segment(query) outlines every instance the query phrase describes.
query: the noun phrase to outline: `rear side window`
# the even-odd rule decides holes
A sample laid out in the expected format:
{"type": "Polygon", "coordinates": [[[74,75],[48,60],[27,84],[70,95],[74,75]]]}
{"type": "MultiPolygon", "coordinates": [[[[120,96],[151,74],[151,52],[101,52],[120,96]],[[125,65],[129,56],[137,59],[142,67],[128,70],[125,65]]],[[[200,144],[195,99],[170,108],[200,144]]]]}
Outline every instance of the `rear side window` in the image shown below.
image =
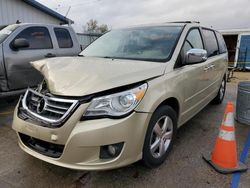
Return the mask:
{"type": "Polygon", "coordinates": [[[208,57],[211,57],[216,55],[220,53],[219,52],[217,41],[215,36],[214,31],[206,29],[203,29],[204,38],[206,46],[207,54],[208,52],[208,57]]]}
{"type": "Polygon", "coordinates": [[[219,32],[215,32],[216,34],[217,39],[218,41],[219,49],[220,53],[224,53],[227,52],[227,48],[223,37],[222,36],[219,32]]]}
{"type": "Polygon", "coordinates": [[[49,49],[53,48],[52,43],[48,29],[45,27],[29,27],[20,32],[15,39],[22,38],[27,39],[29,43],[29,47],[25,48],[26,49],[49,49]]]}
{"type": "Polygon", "coordinates": [[[69,32],[67,29],[61,28],[55,28],[54,30],[57,40],[59,47],[60,48],[69,48],[73,47],[73,43],[69,32]]]}

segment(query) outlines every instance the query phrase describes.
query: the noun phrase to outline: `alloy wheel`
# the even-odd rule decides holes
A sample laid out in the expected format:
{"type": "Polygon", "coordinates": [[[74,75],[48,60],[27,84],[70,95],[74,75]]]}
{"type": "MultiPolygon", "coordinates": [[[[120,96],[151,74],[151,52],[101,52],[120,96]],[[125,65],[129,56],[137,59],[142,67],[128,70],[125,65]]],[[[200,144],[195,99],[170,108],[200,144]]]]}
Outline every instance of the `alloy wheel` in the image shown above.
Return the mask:
{"type": "Polygon", "coordinates": [[[172,119],[168,116],[162,116],[155,124],[151,134],[150,141],[150,149],[151,153],[154,158],[159,158],[164,155],[168,148],[171,142],[173,133],[173,123],[172,119]]]}

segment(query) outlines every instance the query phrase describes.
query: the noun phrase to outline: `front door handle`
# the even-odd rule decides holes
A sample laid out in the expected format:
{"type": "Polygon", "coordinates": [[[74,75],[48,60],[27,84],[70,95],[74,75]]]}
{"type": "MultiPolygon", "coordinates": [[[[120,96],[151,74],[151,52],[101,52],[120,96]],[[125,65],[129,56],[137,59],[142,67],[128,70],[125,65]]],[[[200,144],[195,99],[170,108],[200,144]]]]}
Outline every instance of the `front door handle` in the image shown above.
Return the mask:
{"type": "Polygon", "coordinates": [[[216,68],[215,67],[214,63],[213,65],[212,63],[209,67],[212,69],[216,68]]]}
{"type": "Polygon", "coordinates": [[[47,58],[57,57],[56,56],[56,54],[48,53],[44,56],[47,58]]]}
{"type": "Polygon", "coordinates": [[[208,71],[210,67],[206,67],[203,69],[206,73],[208,71]]]}
{"type": "Polygon", "coordinates": [[[203,70],[206,72],[210,70],[210,69],[214,69],[216,67],[214,66],[216,65],[212,64],[208,66],[206,66],[203,70]]]}

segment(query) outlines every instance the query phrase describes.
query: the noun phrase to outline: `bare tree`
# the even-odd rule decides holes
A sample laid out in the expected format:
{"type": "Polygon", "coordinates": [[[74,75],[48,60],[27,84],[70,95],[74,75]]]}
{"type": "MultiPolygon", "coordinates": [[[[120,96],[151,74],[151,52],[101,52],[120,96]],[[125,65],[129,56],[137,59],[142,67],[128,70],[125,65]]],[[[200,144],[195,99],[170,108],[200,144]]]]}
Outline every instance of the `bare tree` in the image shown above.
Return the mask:
{"type": "Polygon", "coordinates": [[[99,26],[99,31],[102,33],[104,33],[108,31],[108,27],[107,24],[103,24],[99,26]]]}
{"type": "Polygon", "coordinates": [[[98,28],[98,22],[99,21],[95,20],[92,19],[88,21],[86,25],[87,27],[87,31],[90,32],[97,32],[98,28]]]}
{"type": "Polygon", "coordinates": [[[91,19],[86,23],[87,24],[83,27],[85,32],[98,33],[104,33],[108,31],[108,27],[107,24],[103,24],[99,26],[98,25],[98,21],[93,19],[91,19]]]}

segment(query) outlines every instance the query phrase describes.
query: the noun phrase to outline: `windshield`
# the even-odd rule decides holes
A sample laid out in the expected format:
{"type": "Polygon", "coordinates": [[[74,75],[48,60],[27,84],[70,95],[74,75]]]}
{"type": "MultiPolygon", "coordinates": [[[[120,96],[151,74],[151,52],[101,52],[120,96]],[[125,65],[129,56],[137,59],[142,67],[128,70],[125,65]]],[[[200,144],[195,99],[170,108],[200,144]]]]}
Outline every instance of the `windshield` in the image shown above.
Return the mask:
{"type": "Polygon", "coordinates": [[[132,28],[126,29],[114,30],[107,33],[95,41],[86,48],[80,55],[86,56],[99,57],[111,58],[132,59],[136,60],[157,61],[161,62],[165,61],[169,59],[175,47],[175,45],[183,27],[177,26],[152,26],[150,27],[132,28]]]}
{"type": "Polygon", "coordinates": [[[14,25],[10,25],[6,27],[4,27],[4,28],[0,30],[0,43],[2,43],[15,29],[19,26],[15,24],[14,25]]]}

